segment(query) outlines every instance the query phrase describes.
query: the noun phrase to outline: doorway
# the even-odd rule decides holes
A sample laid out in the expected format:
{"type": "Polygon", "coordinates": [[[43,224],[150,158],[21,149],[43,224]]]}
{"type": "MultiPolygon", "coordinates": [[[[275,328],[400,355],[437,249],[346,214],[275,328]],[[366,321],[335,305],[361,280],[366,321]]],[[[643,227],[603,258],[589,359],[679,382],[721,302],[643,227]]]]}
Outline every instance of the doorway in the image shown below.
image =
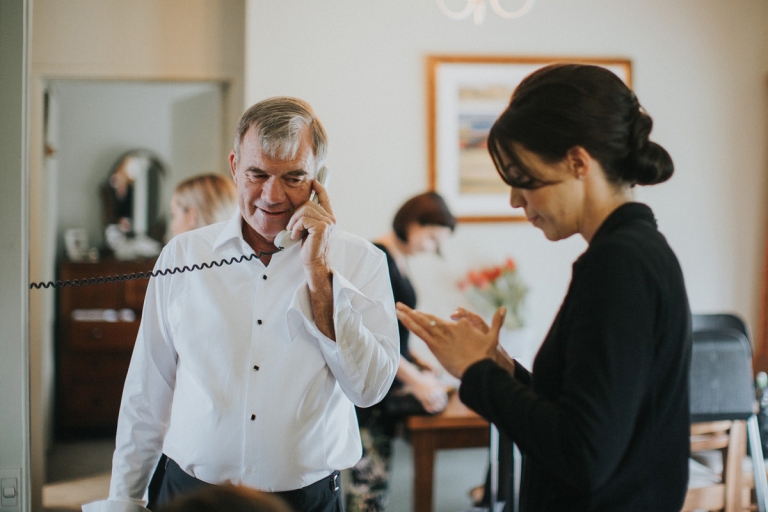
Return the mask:
{"type": "MultiPolygon", "coordinates": [[[[228,174],[223,126],[226,84],[221,82],[194,82],[52,79],[45,86],[44,165],[47,194],[45,218],[46,246],[43,251],[48,276],[59,276],[61,267],[71,262],[65,240],[68,230],[82,233],[93,258],[102,267],[110,261],[104,250],[106,243],[101,192],[117,160],[128,151],[141,150],[155,156],[163,167],[157,195],[159,217],[169,218],[170,197],[177,183],[193,175],[212,172],[228,174]]],[[[81,379],[76,386],[62,386],[60,364],[63,345],[59,304],[55,290],[47,290],[45,300],[45,326],[43,334],[43,387],[44,429],[46,436],[46,471],[43,498],[45,510],[79,510],[82,503],[106,497],[114,442],[114,424],[109,411],[90,426],[87,419],[78,423],[78,428],[62,428],[64,415],[73,413],[61,406],[63,393],[85,393],[81,396],[67,396],[88,408],[93,397],[87,394],[89,389],[104,388],[104,381],[81,379]]],[[[99,364],[98,357],[116,357],[106,349],[97,354],[74,352],[66,354],[69,359],[82,357],[99,364]]],[[[157,238],[168,240],[167,232],[157,238]]]]}

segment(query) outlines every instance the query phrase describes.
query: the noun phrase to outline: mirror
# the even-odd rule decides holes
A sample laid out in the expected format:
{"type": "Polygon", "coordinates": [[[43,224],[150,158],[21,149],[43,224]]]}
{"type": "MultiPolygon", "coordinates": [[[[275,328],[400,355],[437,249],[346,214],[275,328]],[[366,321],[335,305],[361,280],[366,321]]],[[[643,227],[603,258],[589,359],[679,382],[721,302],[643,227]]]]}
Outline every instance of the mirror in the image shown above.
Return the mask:
{"type": "Polygon", "coordinates": [[[134,149],[123,154],[114,163],[102,188],[103,206],[103,224],[107,246],[119,260],[127,260],[152,257],[159,254],[166,225],[160,206],[162,179],[165,174],[165,167],[155,153],[145,149],[134,149]]]}

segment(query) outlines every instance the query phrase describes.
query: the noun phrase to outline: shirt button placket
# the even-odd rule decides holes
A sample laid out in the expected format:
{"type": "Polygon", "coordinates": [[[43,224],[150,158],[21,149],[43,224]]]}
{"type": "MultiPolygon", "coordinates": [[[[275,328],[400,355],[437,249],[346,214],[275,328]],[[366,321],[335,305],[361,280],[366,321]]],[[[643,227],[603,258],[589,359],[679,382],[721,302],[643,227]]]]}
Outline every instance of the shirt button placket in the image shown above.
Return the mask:
{"type": "MultiPolygon", "coordinates": [[[[259,371],[260,367],[258,365],[254,365],[253,368],[255,371],[259,371]]],[[[251,417],[251,421],[253,421],[256,419],[256,415],[252,413],[251,417]]],[[[257,322],[260,326],[263,323],[261,319],[258,319],[257,322]]]]}
{"type": "MultiPolygon", "coordinates": [[[[256,460],[254,457],[258,458],[257,454],[260,450],[257,448],[258,442],[253,436],[247,436],[246,447],[246,459],[252,463],[245,465],[243,476],[252,479],[256,470],[252,464],[256,460]]],[[[251,429],[261,430],[260,423],[256,422],[258,416],[255,412],[251,412],[248,416],[248,422],[251,423],[251,429]]],[[[260,365],[255,363],[259,358],[260,352],[256,349],[253,354],[255,360],[251,363],[254,373],[260,371],[260,365]]],[[[257,344],[259,339],[262,338],[263,334],[260,329],[253,332],[252,343],[257,344]]],[[[257,318],[256,322],[258,326],[262,326],[264,322],[261,318],[257,318]]],[[[262,280],[266,281],[269,277],[265,274],[262,274],[262,280]]],[[[253,380],[251,385],[258,387],[257,381],[253,380]]],[[[258,290],[257,293],[262,294],[264,290],[258,290]]],[[[255,403],[251,402],[251,407],[255,406],[255,403]]],[[[257,299],[257,305],[261,302],[257,299]]],[[[254,380],[257,376],[253,375],[254,380]]],[[[256,307],[260,309],[261,305],[256,307]]]]}

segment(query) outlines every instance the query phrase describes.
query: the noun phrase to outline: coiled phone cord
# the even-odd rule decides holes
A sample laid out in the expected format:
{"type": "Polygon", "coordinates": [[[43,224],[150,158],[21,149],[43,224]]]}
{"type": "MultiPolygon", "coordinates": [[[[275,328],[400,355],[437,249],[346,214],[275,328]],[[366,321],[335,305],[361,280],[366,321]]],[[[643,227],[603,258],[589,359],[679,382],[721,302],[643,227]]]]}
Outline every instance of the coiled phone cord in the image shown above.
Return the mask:
{"type": "Polygon", "coordinates": [[[195,270],[199,270],[248,261],[267,255],[272,255],[280,251],[280,250],[270,252],[260,251],[258,254],[244,255],[237,258],[223,259],[207,263],[197,264],[191,266],[176,267],[168,269],[110,276],[104,276],[60,281],[36,282],[30,283],[29,289],[52,288],[60,288],[70,286],[77,286],[118,282],[142,279],[146,279],[153,277],[164,276],[170,274],[182,273],[195,270]]]}

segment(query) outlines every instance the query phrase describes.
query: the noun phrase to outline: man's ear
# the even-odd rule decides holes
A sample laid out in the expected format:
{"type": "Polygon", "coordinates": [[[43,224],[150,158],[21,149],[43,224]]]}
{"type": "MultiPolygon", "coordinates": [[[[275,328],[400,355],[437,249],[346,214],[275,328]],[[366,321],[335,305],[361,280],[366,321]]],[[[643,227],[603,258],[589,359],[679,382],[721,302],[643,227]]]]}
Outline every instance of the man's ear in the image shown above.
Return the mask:
{"type": "Polygon", "coordinates": [[[586,149],[581,146],[574,146],[567,151],[566,155],[566,159],[569,169],[573,174],[574,178],[579,179],[583,179],[587,174],[591,166],[592,157],[586,149]]]}
{"type": "Polygon", "coordinates": [[[231,150],[229,157],[230,168],[231,172],[232,178],[235,184],[237,184],[237,177],[235,156],[235,152],[231,150]]]}

